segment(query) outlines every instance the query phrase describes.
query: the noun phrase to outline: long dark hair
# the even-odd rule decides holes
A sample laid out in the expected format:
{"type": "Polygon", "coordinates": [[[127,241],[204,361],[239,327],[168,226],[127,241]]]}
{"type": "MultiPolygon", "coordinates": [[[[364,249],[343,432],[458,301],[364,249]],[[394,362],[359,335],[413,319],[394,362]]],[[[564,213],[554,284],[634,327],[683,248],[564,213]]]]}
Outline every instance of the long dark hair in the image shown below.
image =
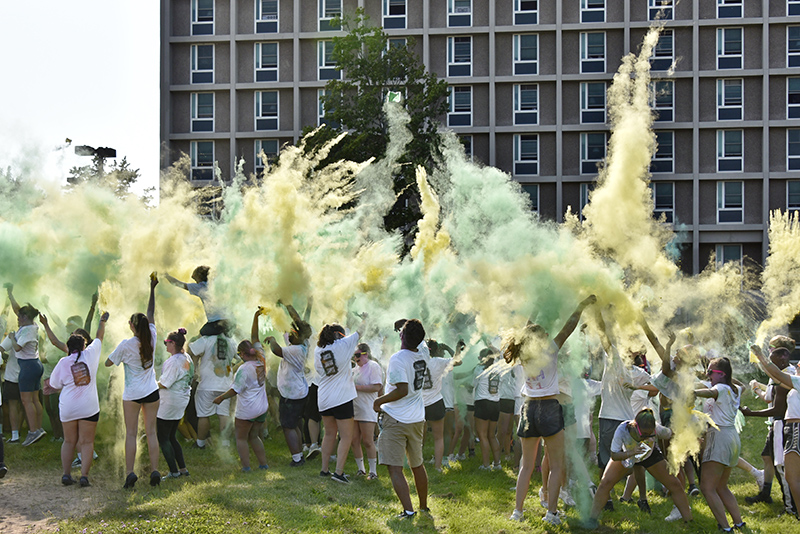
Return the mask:
{"type": "Polygon", "coordinates": [[[67,344],[68,354],[77,353],[78,355],[76,359],[77,360],[86,346],[86,342],[85,338],[81,334],[74,333],[67,339],[67,344]]]}
{"type": "Polygon", "coordinates": [[[332,324],[326,324],[319,333],[317,345],[318,347],[322,348],[332,344],[337,340],[344,337],[344,328],[338,324],[334,323],[332,324]]]}
{"type": "Polygon", "coordinates": [[[149,368],[153,365],[153,342],[147,316],[141,313],[136,313],[131,316],[130,321],[133,326],[135,334],[140,343],[140,354],[142,366],[145,370],[149,368]]]}
{"type": "Polygon", "coordinates": [[[732,381],[732,367],[729,358],[725,357],[719,357],[712,359],[709,363],[709,369],[714,368],[719,371],[723,372],[725,376],[724,383],[730,387],[735,397],[738,397],[739,391],[732,381]]]}
{"type": "Polygon", "coordinates": [[[176,348],[182,353],[185,343],[187,330],[181,327],[176,331],[170,333],[167,338],[175,343],[176,348]]]}

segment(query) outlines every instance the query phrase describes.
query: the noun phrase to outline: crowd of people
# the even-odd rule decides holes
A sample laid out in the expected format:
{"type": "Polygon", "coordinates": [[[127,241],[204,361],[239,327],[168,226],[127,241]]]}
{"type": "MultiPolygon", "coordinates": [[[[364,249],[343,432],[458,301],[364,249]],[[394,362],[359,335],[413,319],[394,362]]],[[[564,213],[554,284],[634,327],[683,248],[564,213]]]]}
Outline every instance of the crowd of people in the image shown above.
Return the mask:
{"type": "MultiPolygon", "coordinates": [[[[645,471],[658,481],[675,505],[665,520],[693,521],[689,497],[702,493],[721,530],[728,531],[745,526],[736,499],[727,485],[733,468],[740,467],[758,478],[760,493],[746,498],[747,503],[769,502],[773,479],[779,482],[786,512],[798,516],[795,504],[800,494],[800,381],[789,361],[795,340],[779,335],[770,340],[768,356],[755,344],[751,352],[771,379],[768,384],[748,384],[770,406],[756,411],[740,405],[746,385],[734,379],[730,359],[692,344],[672,350],[677,337],[671,333],[665,346],[642,317],[641,329],[661,361],[661,372],[651,374],[645,348],[620,352],[620,341],[613,339],[609,309],[600,309],[594,294],[583,300],[554,337],[534,322],[499,340],[484,339],[471,346],[459,339],[454,348],[430,338],[419,319],[398,319],[399,350],[381,362],[363,337],[370,319],[364,313],[352,332],[336,322],[323,325],[316,337],[310,324],[311,298],[302,317],[292,305],[280,303],[292,321],[281,342],[273,336],[260,337],[260,320],[267,312],[259,306],[253,316],[249,339],[234,343],[235,327],[209,302],[208,267],[200,266],[192,273],[193,283],[184,283],[166,274],[168,282],[202,299],[208,321],[191,341],[183,327],[169,333],[163,341],[168,355],[157,374],[156,274],[151,275],[147,313],[133,313],[128,323],[132,335],[109,352],[104,366],[124,366],[122,405],[125,429],[125,489],[134,488],[138,480],[135,467],[141,415],[148,452],[150,485],[189,475],[178,432],[193,439],[195,448],[204,449],[211,444],[211,417],[218,417],[218,444],[228,445],[232,434],[243,472],[251,471],[251,450],[261,469],[269,469],[262,439],[266,419],[277,403],[276,418],[283,432],[292,468],[320,456],[320,476],[342,484],[351,483],[345,468],[351,451],[360,477],[379,479],[378,464],[385,465],[405,519],[427,509],[428,478],[422,449],[427,433],[433,443],[433,468],[441,472],[480,447],[480,470],[501,470],[504,453],[518,472],[513,521],[523,521],[533,473],[539,466],[543,476],[538,498],[546,511],[543,521],[557,526],[563,520],[558,501],[574,506],[578,491],[591,505],[586,526],[596,527],[603,510],[614,509],[613,489],[620,481],[627,480],[620,502],[630,502],[638,487],[638,507],[649,514],[645,471]],[[563,372],[565,344],[580,324],[584,336],[590,307],[599,334],[602,380],[568,376],[563,372]],[[771,424],[762,455],[765,470],[758,471],[740,457],[740,418],[769,416],[771,424]],[[700,417],[690,412],[695,405],[704,422],[699,455],[671,459],[675,420],[700,417]],[[566,449],[576,443],[582,457],[595,458],[600,481],[596,486],[585,462],[568,457],[566,449]],[[415,509],[402,466],[409,465],[419,501],[415,509]],[[594,398],[600,396],[597,440],[591,428],[594,398]],[[164,476],[159,470],[159,450],[169,469],[164,476]],[[478,357],[475,366],[464,365],[467,353],[478,357]]],[[[63,327],[69,338],[61,342],[45,315],[31,305],[19,306],[10,284],[5,285],[17,325],[0,344],[5,366],[0,409],[5,398],[11,427],[11,442],[30,447],[46,434],[42,424],[44,405],[61,448],[62,484],[88,486],[101,407],[98,391],[98,372],[108,313],[101,313],[95,335],[89,335],[97,301],[95,294],[86,321],[72,316],[63,327]],[[38,319],[53,347],[67,355],[59,358],[40,358],[38,319]],[[23,415],[29,429],[24,441],[19,434],[23,415]],[[79,481],[70,473],[79,465],[79,481]]],[[[6,475],[3,440],[0,432],[0,478],[6,475]]]]}

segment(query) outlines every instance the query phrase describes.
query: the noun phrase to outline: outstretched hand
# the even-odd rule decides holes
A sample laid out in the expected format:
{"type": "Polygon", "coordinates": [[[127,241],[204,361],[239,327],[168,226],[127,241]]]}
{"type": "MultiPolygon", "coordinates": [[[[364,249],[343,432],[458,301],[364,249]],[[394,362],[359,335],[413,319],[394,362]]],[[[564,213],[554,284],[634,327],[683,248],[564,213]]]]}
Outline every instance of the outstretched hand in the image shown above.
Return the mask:
{"type": "Polygon", "coordinates": [[[44,314],[40,313],[39,315],[39,319],[42,325],[46,327],[48,326],[48,322],[47,318],[44,314]]]}

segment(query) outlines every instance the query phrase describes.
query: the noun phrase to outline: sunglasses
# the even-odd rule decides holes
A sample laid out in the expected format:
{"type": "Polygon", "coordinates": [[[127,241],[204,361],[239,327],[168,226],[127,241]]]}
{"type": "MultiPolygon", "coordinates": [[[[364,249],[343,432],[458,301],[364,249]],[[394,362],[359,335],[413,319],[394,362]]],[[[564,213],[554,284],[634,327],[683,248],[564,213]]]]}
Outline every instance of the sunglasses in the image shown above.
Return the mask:
{"type": "Polygon", "coordinates": [[[164,342],[165,347],[169,342],[173,342],[174,344],[174,341],[170,339],[165,339],[164,342]]]}
{"type": "Polygon", "coordinates": [[[633,420],[633,425],[636,429],[637,433],[641,439],[649,438],[653,436],[654,435],[654,431],[651,432],[647,434],[642,433],[642,432],[637,422],[633,420]]]}
{"type": "Polygon", "coordinates": [[[724,375],[726,373],[720,370],[713,369],[709,369],[707,372],[707,373],[709,376],[713,374],[714,373],[718,373],[724,375]]]}

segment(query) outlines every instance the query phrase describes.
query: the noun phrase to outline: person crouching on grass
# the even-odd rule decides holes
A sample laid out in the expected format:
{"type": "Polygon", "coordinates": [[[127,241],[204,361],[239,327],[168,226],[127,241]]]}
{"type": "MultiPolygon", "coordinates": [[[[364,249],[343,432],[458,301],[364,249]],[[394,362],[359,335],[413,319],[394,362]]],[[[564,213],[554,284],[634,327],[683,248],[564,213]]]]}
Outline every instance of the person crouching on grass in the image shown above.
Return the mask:
{"type": "MultiPolygon", "coordinates": [[[[243,472],[251,472],[249,448],[252,449],[259,463],[259,469],[268,469],[267,461],[263,443],[260,438],[261,429],[264,422],[269,408],[265,386],[266,374],[266,366],[262,347],[256,336],[249,340],[244,340],[239,344],[237,349],[240,357],[244,362],[236,371],[231,389],[214,399],[214,404],[218,405],[225,400],[238,395],[234,425],[237,451],[240,457],[243,472]]],[[[257,335],[257,321],[262,309],[258,309],[253,317],[254,327],[257,335]]]]}
{"type": "Polygon", "coordinates": [[[425,331],[419,320],[413,319],[405,322],[400,332],[401,350],[391,356],[387,370],[386,394],[376,399],[373,404],[374,411],[384,411],[383,425],[378,440],[379,463],[387,466],[394,490],[404,508],[398,517],[402,519],[414,517],[415,512],[411,501],[409,487],[403,472],[404,457],[406,457],[413,474],[421,511],[428,512],[427,499],[428,478],[423,462],[422,448],[425,419],[425,412],[422,394],[428,359],[427,346],[422,344],[425,338],[425,331]]]}

